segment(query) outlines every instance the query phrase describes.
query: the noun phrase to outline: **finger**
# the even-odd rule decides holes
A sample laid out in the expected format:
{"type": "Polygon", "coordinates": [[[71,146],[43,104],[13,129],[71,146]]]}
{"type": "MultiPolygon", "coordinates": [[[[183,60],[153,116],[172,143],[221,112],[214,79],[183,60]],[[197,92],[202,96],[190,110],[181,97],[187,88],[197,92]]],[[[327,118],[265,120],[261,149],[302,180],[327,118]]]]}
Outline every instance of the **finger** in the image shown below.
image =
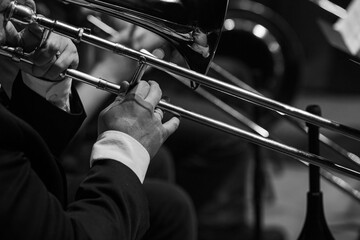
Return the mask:
{"type": "Polygon", "coordinates": [[[31,74],[38,77],[44,77],[48,78],[46,74],[53,65],[57,60],[57,53],[61,48],[61,41],[59,41],[59,37],[57,34],[51,33],[50,33],[46,41],[40,48],[36,49],[31,58],[32,58],[34,65],[32,69],[32,73],[31,74]]]}
{"type": "Polygon", "coordinates": [[[62,46],[59,50],[61,53],[61,55],[59,55],[58,60],[63,63],[63,68],[70,68],[75,69],[78,67],[79,63],[79,59],[78,52],[76,47],[72,42],[72,41],[68,39],[62,38],[63,39],[62,42],[63,48],[62,46]]]}
{"type": "Polygon", "coordinates": [[[31,71],[29,73],[34,76],[39,77],[43,77],[48,78],[45,75],[49,70],[52,65],[57,61],[56,56],[54,56],[49,60],[51,61],[43,65],[41,65],[33,64],[32,67],[31,71]]]}
{"type": "Polygon", "coordinates": [[[27,28],[29,32],[30,33],[35,37],[39,39],[40,41],[43,36],[44,32],[44,28],[40,27],[40,25],[34,22],[32,23],[27,25],[27,28]]]}
{"type": "Polygon", "coordinates": [[[25,52],[31,52],[37,48],[38,47],[39,47],[42,42],[43,35],[44,33],[44,29],[39,26],[39,25],[35,23],[30,23],[32,24],[27,25],[27,27],[20,32],[20,41],[19,45],[23,48],[25,52]]]}
{"type": "Polygon", "coordinates": [[[163,124],[164,130],[165,128],[164,136],[164,140],[165,140],[172,134],[176,131],[179,126],[180,122],[180,119],[177,117],[172,117],[171,119],[164,123],[163,124]]]}
{"type": "Polygon", "coordinates": [[[140,81],[131,91],[130,89],[130,93],[135,93],[133,94],[137,95],[143,99],[145,99],[146,98],[148,94],[150,89],[150,85],[145,81],[141,80],[143,81],[140,81]]]}
{"type": "Polygon", "coordinates": [[[18,0],[17,2],[21,4],[22,5],[24,5],[31,8],[32,10],[36,11],[36,5],[34,1],[32,0],[18,0]]]}
{"type": "Polygon", "coordinates": [[[13,46],[19,46],[20,38],[20,36],[18,32],[12,22],[8,21],[5,26],[4,39],[8,45],[13,46]]]}
{"type": "Polygon", "coordinates": [[[59,80],[63,79],[62,73],[66,71],[68,64],[64,63],[61,58],[61,56],[67,55],[65,54],[64,54],[59,51],[58,51],[53,59],[54,59],[53,61],[49,63],[50,67],[48,68],[46,72],[43,73],[43,77],[50,80],[59,80]]]}
{"type": "Polygon", "coordinates": [[[9,5],[11,1],[9,0],[2,0],[4,1],[0,1],[0,12],[2,15],[2,12],[6,10],[6,9],[9,5]]]}
{"type": "Polygon", "coordinates": [[[156,106],[159,102],[161,98],[162,94],[162,92],[160,88],[158,83],[154,81],[148,81],[149,85],[150,85],[150,89],[148,94],[146,98],[144,99],[148,102],[155,108],[156,106]]]}
{"type": "Polygon", "coordinates": [[[59,39],[59,35],[52,33],[51,32],[47,40],[42,47],[36,50],[33,56],[33,60],[35,65],[39,66],[43,66],[52,62],[54,62],[54,58],[56,60],[55,54],[56,56],[57,51],[61,50],[61,39],[59,39]]]}
{"type": "Polygon", "coordinates": [[[159,108],[155,108],[154,111],[154,115],[158,120],[162,121],[164,115],[163,111],[159,108]]]}
{"type": "Polygon", "coordinates": [[[79,61],[79,60],[76,48],[74,46],[66,45],[65,49],[59,51],[55,54],[56,60],[50,67],[47,72],[46,71],[45,77],[49,79],[60,79],[62,78],[58,76],[69,68],[77,68],[79,61]]]}

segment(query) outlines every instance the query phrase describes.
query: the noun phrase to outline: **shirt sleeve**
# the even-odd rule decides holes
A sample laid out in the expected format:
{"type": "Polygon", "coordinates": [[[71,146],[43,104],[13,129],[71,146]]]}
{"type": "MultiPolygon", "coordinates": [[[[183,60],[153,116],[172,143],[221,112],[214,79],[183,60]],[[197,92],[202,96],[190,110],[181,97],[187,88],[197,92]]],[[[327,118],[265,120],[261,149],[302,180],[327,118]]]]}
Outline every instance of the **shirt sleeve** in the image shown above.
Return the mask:
{"type": "Polygon", "coordinates": [[[131,169],[137,176],[142,183],[143,183],[150,160],[149,154],[145,148],[136,140],[129,135],[118,131],[107,131],[101,134],[100,134],[96,142],[93,146],[90,161],[90,167],[92,167],[95,161],[98,161],[104,159],[110,159],[118,161],[122,163],[131,169]]]}
{"type": "Polygon", "coordinates": [[[57,82],[44,81],[22,71],[22,77],[25,84],[26,85],[35,92],[56,106],[65,111],[70,112],[70,101],[72,78],[67,78],[61,81],[57,82]]]}

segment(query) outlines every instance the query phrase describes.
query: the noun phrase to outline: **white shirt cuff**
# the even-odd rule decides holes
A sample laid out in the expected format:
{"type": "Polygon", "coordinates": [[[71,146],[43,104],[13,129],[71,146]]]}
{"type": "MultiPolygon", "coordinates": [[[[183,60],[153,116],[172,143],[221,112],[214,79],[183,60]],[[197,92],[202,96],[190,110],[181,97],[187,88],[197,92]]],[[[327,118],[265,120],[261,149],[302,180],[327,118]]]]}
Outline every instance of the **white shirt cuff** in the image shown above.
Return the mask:
{"type": "Polygon", "coordinates": [[[23,81],[28,87],[51,103],[65,111],[70,112],[70,99],[72,79],[71,78],[67,78],[61,81],[55,82],[51,82],[39,79],[27,73],[22,72],[23,81]]]}
{"type": "Polygon", "coordinates": [[[143,183],[149,163],[150,163],[150,157],[147,151],[139,142],[129,135],[122,132],[116,131],[107,131],[101,134],[100,134],[96,142],[93,147],[90,160],[90,167],[92,167],[95,161],[98,161],[102,159],[109,159],[121,162],[128,167],[138,176],[139,180],[143,183]]]}

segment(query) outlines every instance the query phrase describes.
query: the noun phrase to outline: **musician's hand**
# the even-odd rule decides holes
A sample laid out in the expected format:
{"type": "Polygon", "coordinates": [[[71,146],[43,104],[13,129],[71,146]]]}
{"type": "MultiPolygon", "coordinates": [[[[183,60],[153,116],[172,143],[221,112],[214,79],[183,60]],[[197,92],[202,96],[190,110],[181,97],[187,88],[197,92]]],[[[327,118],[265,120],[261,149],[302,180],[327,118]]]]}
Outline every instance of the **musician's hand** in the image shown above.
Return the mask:
{"type": "Polygon", "coordinates": [[[4,22],[5,21],[4,12],[8,6],[10,2],[10,0],[2,0],[0,3],[0,45],[3,45],[6,41],[6,35],[4,25],[5,25],[4,22]]]}
{"type": "Polygon", "coordinates": [[[53,81],[57,81],[62,79],[60,75],[64,71],[69,68],[77,68],[79,60],[78,55],[77,49],[73,42],[69,39],[54,33],[50,33],[47,39],[40,48],[36,49],[31,55],[30,57],[34,64],[32,67],[24,63],[20,64],[20,68],[24,71],[36,77],[39,77],[53,81]]]}
{"type": "MultiPolygon", "coordinates": [[[[41,77],[50,80],[60,80],[59,75],[68,68],[76,68],[78,64],[78,56],[76,47],[69,39],[54,33],[49,34],[35,23],[25,25],[15,24],[9,21],[5,22],[3,13],[9,5],[10,0],[4,0],[0,2],[0,40],[2,44],[24,48],[24,52],[31,53],[31,59],[34,63],[34,66],[28,66],[24,64],[20,64],[21,69],[36,77],[41,77]]],[[[18,0],[17,3],[30,7],[35,13],[35,4],[33,0],[18,0]]]]}
{"type": "Polygon", "coordinates": [[[179,119],[175,117],[164,123],[162,123],[163,113],[160,109],[156,108],[162,94],[160,87],[156,82],[152,81],[146,82],[141,80],[138,85],[134,88],[123,98],[118,97],[114,102],[100,113],[98,124],[98,133],[100,134],[105,131],[110,130],[114,130],[123,132],[131,136],[143,145],[149,153],[150,157],[153,157],[164,142],[175,131],[179,125],[179,119]]]}
{"type": "MultiPolygon", "coordinates": [[[[8,21],[6,22],[4,17],[4,13],[7,8],[12,0],[2,0],[0,3],[0,45],[6,44],[12,46],[18,46],[23,45],[22,47],[26,50],[33,49],[38,46],[41,41],[42,33],[42,29],[35,24],[26,25],[22,26],[18,24],[15,26],[12,22],[8,21]],[[36,41],[36,45],[32,44],[36,41]]],[[[36,8],[35,2],[32,0],[18,0],[17,3],[21,5],[24,5],[30,8],[35,12],[36,8]]]]}

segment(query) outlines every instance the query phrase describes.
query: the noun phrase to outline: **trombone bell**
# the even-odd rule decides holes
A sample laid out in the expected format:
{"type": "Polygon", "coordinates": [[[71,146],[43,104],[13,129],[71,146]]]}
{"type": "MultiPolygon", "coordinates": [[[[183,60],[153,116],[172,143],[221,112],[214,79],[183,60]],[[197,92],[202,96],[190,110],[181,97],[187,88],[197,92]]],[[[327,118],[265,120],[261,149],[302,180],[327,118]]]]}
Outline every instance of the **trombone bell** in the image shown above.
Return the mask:
{"type": "Polygon", "coordinates": [[[222,28],[228,5],[228,0],[218,0],[214,1],[206,0],[194,0],[190,1],[182,0],[63,0],[64,2],[73,4],[95,10],[140,26],[149,30],[157,34],[171,42],[174,46],[183,56],[189,68],[197,72],[205,74],[215,54],[220,37],[222,28]]]}

